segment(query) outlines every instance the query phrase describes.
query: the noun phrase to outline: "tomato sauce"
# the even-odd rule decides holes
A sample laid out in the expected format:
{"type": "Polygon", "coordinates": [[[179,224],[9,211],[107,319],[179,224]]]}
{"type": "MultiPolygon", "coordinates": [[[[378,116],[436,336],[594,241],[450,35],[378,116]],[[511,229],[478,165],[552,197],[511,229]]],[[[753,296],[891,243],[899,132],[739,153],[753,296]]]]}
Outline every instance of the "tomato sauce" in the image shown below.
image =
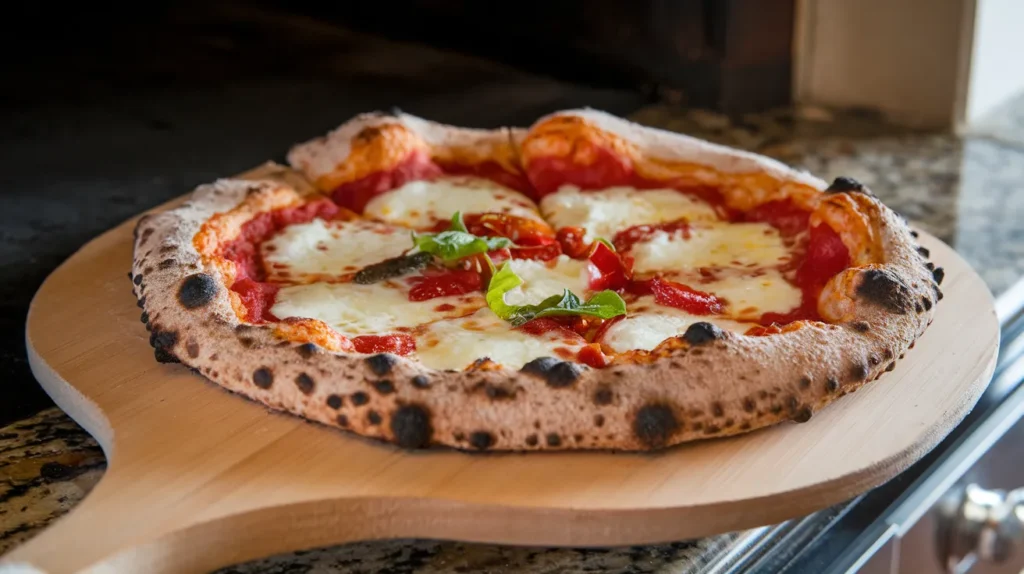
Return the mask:
{"type": "Polygon", "coordinates": [[[390,353],[403,356],[411,353],[416,350],[416,346],[414,338],[410,335],[403,333],[385,335],[363,335],[350,338],[356,352],[365,354],[386,353],[390,353]]]}

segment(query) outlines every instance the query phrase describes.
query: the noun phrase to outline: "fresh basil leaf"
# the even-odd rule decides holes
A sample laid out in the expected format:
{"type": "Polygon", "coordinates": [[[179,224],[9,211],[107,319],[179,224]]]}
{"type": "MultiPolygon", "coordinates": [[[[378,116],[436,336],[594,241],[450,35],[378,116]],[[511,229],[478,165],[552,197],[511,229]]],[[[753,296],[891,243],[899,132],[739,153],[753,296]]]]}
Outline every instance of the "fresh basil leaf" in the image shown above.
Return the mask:
{"type": "Polygon", "coordinates": [[[438,233],[412,234],[412,240],[414,244],[420,251],[434,255],[445,261],[450,261],[507,247],[513,246],[513,242],[509,239],[504,237],[481,237],[468,233],[460,212],[456,212],[452,218],[449,230],[438,233]]]}
{"type": "Polygon", "coordinates": [[[504,299],[505,293],[521,285],[523,281],[506,262],[497,273],[493,275],[486,294],[486,298],[489,308],[502,319],[517,327],[533,319],[550,316],[571,315],[593,316],[603,319],[609,319],[626,313],[625,302],[615,291],[607,290],[595,294],[584,303],[573,293],[566,288],[561,295],[553,295],[534,305],[508,305],[504,299]]]}
{"type": "Polygon", "coordinates": [[[460,211],[456,211],[452,216],[451,223],[449,229],[451,231],[460,231],[468,234],[468,229],[465,225],[460,211]]]}

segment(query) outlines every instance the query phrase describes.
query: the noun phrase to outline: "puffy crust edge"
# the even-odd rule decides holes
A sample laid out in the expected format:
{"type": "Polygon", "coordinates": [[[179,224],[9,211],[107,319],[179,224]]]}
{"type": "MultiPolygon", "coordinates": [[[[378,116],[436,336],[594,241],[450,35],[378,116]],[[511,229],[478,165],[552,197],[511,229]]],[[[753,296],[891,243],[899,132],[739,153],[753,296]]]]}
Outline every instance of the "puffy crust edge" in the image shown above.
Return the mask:
{"type": "MultiPolygon", "coordinates": [[[[139,219],[131,278],[158,361],[181,362],[221,386],[273,408],[408,448],[442,445],[471,450],[547,450],[568,449],[653,450],[693,440],[738,434],[789,420],[804,422],[825,405],[889,371],[933,319],[941,276],[917,249],[905,223],[864,189],[838,192],[864,194],[857,199],[878,209],[874,223],[886,263],[846,271],[825,288],[840,310],[841,324],[814,323],[777,335],[749,337],[707,329],[670,340],[650,364],[620,364],[601,369],[540,357],[517,371],[485,362],[460,372],[432,370],[415,361],[387,354],[369,356],[330,352],[313,344],[284,341],[274,336],[272,327],[241,324],[232,309],[222,270],[204,263],[191,240],[206,219],[241,203],[254,184],[250,181],[224,180],[199,187],[182,207],[139,219]]],[[[681,149],[695,144],[693,138],[635,126],[629,132],[642,149],[652,140],[669,147],[673,138],[681,149]]],[[[716,166],[748,162],[747,153],[700,142],[701,154],[735,155],[736,159],[714,159],[716,166]]],[[[771,160],[755,159],[759,166],[771,160]]]]}

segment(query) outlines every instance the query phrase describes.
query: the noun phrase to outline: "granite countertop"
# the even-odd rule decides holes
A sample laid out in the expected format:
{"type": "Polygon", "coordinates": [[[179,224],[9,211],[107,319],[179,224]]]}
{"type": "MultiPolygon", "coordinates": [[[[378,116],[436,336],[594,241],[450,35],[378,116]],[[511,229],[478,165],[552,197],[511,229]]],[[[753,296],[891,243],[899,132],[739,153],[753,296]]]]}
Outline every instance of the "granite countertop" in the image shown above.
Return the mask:
{"type": "MultiPolygon", "coordinates": [[[[643,107],[630,116],[637,121],[764,153],[827,178],[849,174],[871,186],[883,200],[918,226],[953,245],[981,274],[996,296],[1024,275],[1024,230],[1018,220],[1024,206],[1024,145],[983,135],[964,137],[909,130],[889,125],[871,113],[807,108],[772,112],[731,119],[714,113],[664,104],[643,107]]],[[[280,556],[228,568],[222,572],[253,573],[290,572],[405,572],[428,573],[469,572],[695,572],[734,538],[735,534],[707,539],[643,547],[583,550],[504,547],[436,541],[388,541],[361,543],[280,556]]],[[[75,505],[103,475],[104,457],[95,442],[59,410],[50,408],[33,417],[0,429],[0,539],[0,554],[26,538],[75,505]]]]}
{"type": "MultiPolygon", "coordinates": [[[[302,25],[294,45],[279,27],[291,25],[287,19],[274,17],[274,48],[294,63],[301,48],[348,45],[343,64],[324,58],[297,77],[230,77],[240,66],[219,61],[237,59],[246,41],[261,43],[250,33],[239,39],[204,21],[195,54],[178,42],[174,53],[189,52],[191,70],[205,64],[205,79],[188,90],[122,94],[91,102],[65,102],[25,108],[9,118],[18,138],[0,141],[10,162],[8,191],[16,200],[0,213],[0,306],[0,369],[7,377],[0,415],[0,497],[0,555],[20,543],[75,506],[102,477],[106,462],[96,442],[64,414],[48,404],[26,367],[21,333],[28,301],[45,274],[90,237],[143,209],[160,203],[214,177],[236,173],[269,157],[279,159],[288,145],[329,128],[356,112],[398,104],[412,113],[465,125],[525,124],[541,114],[560,108],[590,105],[648,124],[763,153],[828,179],[844,174],[861,180],[911,222],[954,246],[978,271],[997,296],[1024,275],[1024,136],[1024,100],[966,137],[897,127],[868,111],[804,107],[731,118],[670,103],[651,104],[638,94],[573,86],[473,60],[400,45],[353,39],[336,31],[302,25]],[[347,83],[323,79],[343,68],[347,83]],[[447,90],[428,87],[446,84],[437,77],[449,77],[447,90]]],[[[344,572],[696,572],[737,536],[732,534],[701,540],[631,548],[581,550],[507,547],[417,540],[370,542],[284,555],[228,568],[223,573],[344,572]]],[[[84,90],[101,94],[106,88],[92,70],[84,90]]],[[[139,51],[149,72],[160,55],[139,51]]],[[[273,54],[256,54],[264,68],[273,54]]],[[[159,71],[170,76],[186,72],[170,68],[159,71]]],[[[246,18],[231,14],[233,26],[246,18]]]]}

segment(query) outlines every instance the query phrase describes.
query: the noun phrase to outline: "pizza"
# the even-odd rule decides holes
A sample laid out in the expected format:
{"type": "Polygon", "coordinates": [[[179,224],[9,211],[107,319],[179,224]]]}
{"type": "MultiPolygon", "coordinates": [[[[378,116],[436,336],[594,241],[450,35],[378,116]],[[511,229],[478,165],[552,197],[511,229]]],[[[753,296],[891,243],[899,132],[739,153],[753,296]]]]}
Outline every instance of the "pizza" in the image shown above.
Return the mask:
{"type": "Polygon", "coordinates": [[[271,165],[254,178],[222,179],[199,187],[180,205],[138,219],[130,278],[157,361],[182,363],[216,384],[277,410],[410,449],[443,446],[472,451],[611,450],[648,451],[699,439],[735,435],[787,421],[804,422],[829,403],[890,371],[932,321],[944,276],[903,220],[854,179],[840,177],[830,184],[764,157],[628,122],[598,110],[554,112],[527,128],[484,130],[447,126],[400,112],[361,114],[322,137],[296,145],[287,153],[289,166],[271,165]]]}

